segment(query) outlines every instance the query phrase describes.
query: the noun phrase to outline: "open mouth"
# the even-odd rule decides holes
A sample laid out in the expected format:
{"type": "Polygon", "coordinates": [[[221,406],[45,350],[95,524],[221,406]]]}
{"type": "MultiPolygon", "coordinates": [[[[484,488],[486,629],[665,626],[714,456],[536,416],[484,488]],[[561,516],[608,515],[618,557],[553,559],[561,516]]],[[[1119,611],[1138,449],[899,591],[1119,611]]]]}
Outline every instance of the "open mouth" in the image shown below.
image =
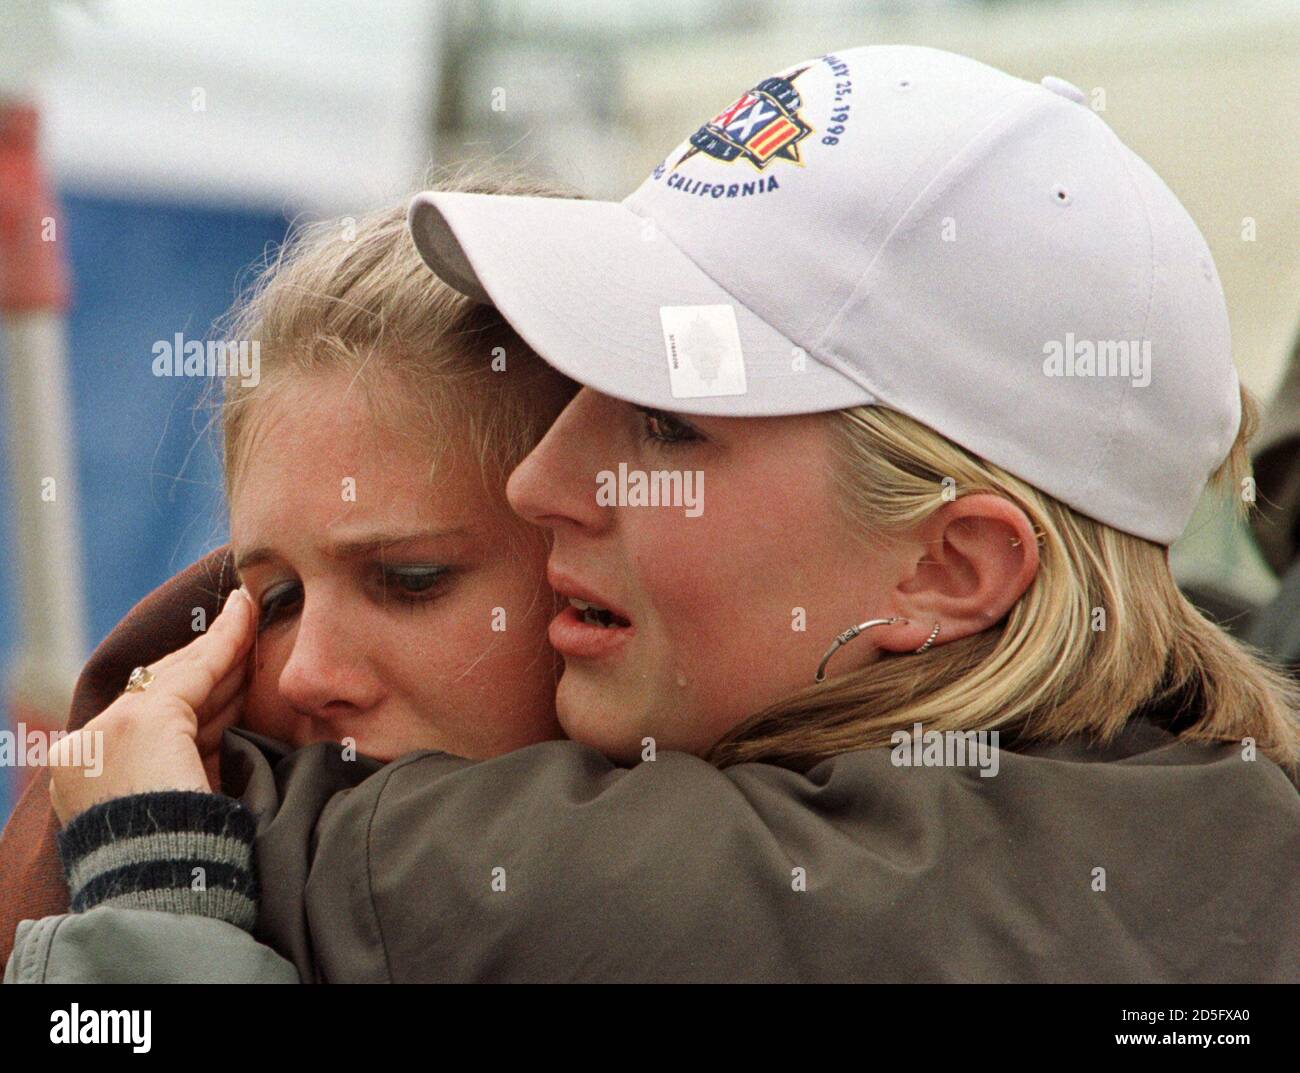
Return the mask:
{"type": "Polygon", "coordinates": [[[563,602],[563,607],[548,626],[548,638],[555,651],[563,657],[567,668],[583,667],[591,668],[597,665],[594,661],[616,660],[627,651],[637,632],[637,628],[621,609],[596,602],[596,598],[605,598],[598,588],[585,586],[565,575],[552,564],[548,564],[547,578],[553,590],[563,602]]]}
{"type": "Polygon", "coordinates": [[[607,609],[575,597],[568,597],[568,603],[580,612],[581,621],[586,624],[606,628],[624,628],[630,626],[630,622],[626,619],[607,609]]]}

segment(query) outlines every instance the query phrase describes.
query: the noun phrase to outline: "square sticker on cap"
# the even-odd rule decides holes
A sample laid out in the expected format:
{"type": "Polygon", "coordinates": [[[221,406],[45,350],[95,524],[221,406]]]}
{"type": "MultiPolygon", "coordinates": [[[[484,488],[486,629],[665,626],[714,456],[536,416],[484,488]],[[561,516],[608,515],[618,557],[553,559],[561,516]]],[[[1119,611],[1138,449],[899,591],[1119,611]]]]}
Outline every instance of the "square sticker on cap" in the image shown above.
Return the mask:
{"type": "Polygon", "coordinates": [[[745,394],[747,390],[744,360],[733,305],[718,305],[660,307],[672,394],[674,398],[694,398],[745,394]]]}

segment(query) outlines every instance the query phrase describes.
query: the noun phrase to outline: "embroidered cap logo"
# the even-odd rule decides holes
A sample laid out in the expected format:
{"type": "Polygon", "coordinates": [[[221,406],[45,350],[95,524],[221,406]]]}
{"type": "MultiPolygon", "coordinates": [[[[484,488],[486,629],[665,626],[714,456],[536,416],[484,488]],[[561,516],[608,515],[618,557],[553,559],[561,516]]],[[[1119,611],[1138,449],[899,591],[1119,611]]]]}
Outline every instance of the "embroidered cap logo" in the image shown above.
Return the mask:
{"type": "Polygon", "coordinates": [[[799,143],[813,131],[798,113],[802,99],[792,83],[808,68],[804,66],[786,77],[774,76],[764,80],[702,126],[690,138],[691,146],[675,164],[674,169],[699,151],[727,163],[743,158],[761,172],[774,159],[784,159],[800,165],[799,143]]]}

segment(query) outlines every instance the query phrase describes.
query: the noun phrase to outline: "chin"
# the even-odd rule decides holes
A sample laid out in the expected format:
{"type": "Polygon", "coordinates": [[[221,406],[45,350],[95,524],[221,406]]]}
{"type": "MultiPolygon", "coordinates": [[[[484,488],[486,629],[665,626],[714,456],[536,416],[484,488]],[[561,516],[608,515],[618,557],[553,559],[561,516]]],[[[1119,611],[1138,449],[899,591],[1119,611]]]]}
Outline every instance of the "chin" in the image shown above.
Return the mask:
{"type": "Polygon", "coordinates": [[[557,694],[557,715],[566,737],[595,749],[617,763],[629,765],[640,762],[643,736],[654,736],[637,732],[634,725],[635,714],[628,706],[611,699],[600,690],[588,690],[576,685],[567,676],[561,681],[557,694]]]}

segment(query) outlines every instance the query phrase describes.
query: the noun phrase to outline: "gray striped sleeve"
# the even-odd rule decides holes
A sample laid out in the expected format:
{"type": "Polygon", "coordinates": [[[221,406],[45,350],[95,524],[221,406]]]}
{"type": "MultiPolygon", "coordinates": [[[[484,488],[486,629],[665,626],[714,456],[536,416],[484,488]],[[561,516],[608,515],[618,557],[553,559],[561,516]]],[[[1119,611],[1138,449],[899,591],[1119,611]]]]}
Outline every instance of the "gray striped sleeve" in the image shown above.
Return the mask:
{"type": "Polygon", "coordinates": [[[252,860],[256,824],[251,813],[235,800],[222,795],[183,791],[168,791],[117,798],[92,807],[74,818],[59,836],[59,850],[69,884],[72,910],[82,912],[99,905],[157,910],[214,917],[250,930],[256,921],[257,892],[252,860]]]}

